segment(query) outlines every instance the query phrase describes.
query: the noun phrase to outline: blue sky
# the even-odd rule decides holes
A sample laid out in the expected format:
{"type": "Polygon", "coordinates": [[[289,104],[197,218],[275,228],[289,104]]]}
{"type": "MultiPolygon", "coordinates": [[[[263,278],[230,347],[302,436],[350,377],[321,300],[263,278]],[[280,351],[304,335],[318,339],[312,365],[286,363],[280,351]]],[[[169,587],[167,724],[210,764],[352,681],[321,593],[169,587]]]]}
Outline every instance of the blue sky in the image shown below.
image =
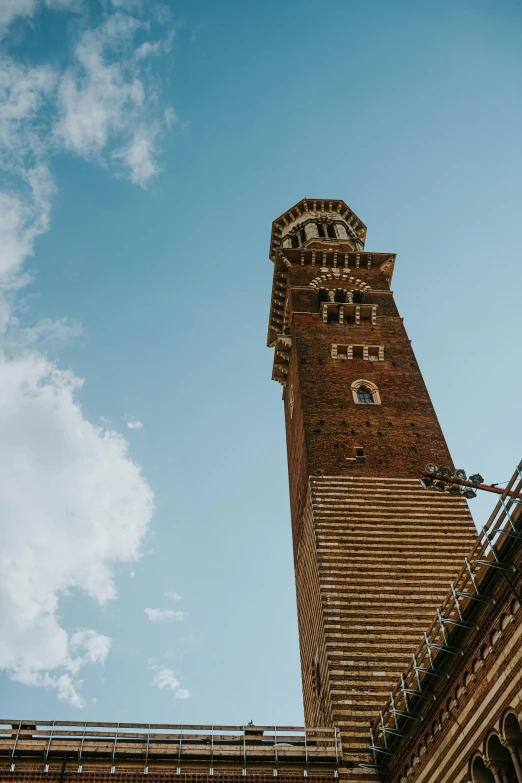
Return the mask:
{"type": "MultiPolygon", "coordinates": [[[[271,353],[265,346],[272,270],[267,253],[271,221],[301,198],[343,198],[368,226],[368,250],[397,252],[394,292],[456,463],[497,483],[509,478],[520,456],[520,266],[522,10],[517,2],[334,0],[324,7],[307,0],[281,2],[1,0],[2,58],[0,93],[1,234],[0,263],[0,440],[2,543],[0,590],[4,648],[0,647],[3,706],[5,716],[149,722],[299,724],[302,714],[281,387],[271,381],[271,353]]],[[[489,498],[471,506],[477,523],[486,520],[489,498]]]]}

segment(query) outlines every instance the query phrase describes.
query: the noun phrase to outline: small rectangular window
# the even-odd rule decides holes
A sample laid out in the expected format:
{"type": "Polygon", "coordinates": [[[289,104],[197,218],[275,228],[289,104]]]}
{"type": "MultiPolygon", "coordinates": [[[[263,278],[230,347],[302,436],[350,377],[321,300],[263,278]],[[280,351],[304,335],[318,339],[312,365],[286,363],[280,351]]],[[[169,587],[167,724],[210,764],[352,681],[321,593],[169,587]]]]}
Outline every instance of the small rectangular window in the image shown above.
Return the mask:
{"type": "Polygon", "coordinates": [[[358,460],[363,460],[365,459],[364,448],[360,447],[355,447],[355,455],[358,460]]]}

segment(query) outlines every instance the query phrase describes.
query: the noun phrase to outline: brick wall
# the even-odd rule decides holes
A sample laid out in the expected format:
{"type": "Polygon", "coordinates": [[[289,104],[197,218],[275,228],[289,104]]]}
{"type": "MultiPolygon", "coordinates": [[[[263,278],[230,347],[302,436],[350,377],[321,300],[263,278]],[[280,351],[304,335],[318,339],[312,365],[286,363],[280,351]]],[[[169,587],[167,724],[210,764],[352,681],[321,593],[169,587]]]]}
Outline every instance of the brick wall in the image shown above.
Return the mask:
{"type": "MultiPolygon", "coordinates": [[[[503,717],[510,711],[522,722],[522,610],[499,573],[492,573],[494,584],[487,592],[496,602],[487,601],[476,614],[476,624],[461,641],[460,654],[447,662],[447,675],[433,684],[433,698],[428,701],[422,715],[423,720],[412,723],[407,739],[396,748],[388,770],[390,783],[398,783],[407,779],[410,783],[463,783],[472,779],[470,765],[474,755],[481,754],[488,764],[487,738],[493,733],[505,741],[503,734],[503,717]]],[[[519,595],[522,588],[520,576],[522,565],[522,552],[518,543],[518,553],[515,559],[518,576],[512,580],[519,595]]],[[[506,772],[509,780],[516,780],[512,766],[508,762],[506,772]]],[[[522,753],[522,745],[518,744],[518,753],[522,753]]]]}
{"type": "Polygon", "coordinates": [[[423,628],[427,626],[475,538],[475,529],[466,504],[461,498],[423,492],[418,483],[419,472],[427,461],[452,467],[451,457],[390,288],[392,259],[389,254],[352,253],[346,244],[314,239],[302,249],[286,249],[274,257],[279,299],[272,308],[269,344],[276,329],[291,337],[291,350],[284,385],[284,397],[305,717],[306,723],[324,723],[341,728],[344,756],[351,775],[364,776],[357,763],[367,760],[368,726],[388,691],[412,656],[423,628]],[[371,361],[353,351],[355,358],[336,358],[331,345],[384,346],[384,361],[371,361]],[[342,323],[334,305],[324,308],[327,292],[321,289],[355,292],[354,303],[361,306],[359,324],[353,306],[343,309],[342,323]],[[350,385],[361,378],[377,386],[382,404],[356,404],[350,385]],[[363,458],[357,458],[355,448],[363,449],[363,458]]]}

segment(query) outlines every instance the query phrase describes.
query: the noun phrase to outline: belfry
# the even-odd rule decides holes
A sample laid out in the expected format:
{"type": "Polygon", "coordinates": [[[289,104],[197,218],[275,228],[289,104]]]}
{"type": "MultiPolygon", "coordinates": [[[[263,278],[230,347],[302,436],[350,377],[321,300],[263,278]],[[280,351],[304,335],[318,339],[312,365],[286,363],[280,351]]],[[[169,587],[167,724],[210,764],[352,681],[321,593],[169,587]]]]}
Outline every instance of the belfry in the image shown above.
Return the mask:
{"type": "Polygon", "coordinates": [[[419,469],[425,462],[452,465],[448,449],[391,290],[395,255],[365,250],[366,227],[343,201],[304,199],[273,222],[270,250],[274,276],[267,345],[274,348],[273,378],[283,385],[305,720],[308,725],[337,725],[342,736],[344,757],[355,764],[367,756],[368,726],[408,662],[477,535],[465,499],[423,491],[418,482],[419,469]]]}

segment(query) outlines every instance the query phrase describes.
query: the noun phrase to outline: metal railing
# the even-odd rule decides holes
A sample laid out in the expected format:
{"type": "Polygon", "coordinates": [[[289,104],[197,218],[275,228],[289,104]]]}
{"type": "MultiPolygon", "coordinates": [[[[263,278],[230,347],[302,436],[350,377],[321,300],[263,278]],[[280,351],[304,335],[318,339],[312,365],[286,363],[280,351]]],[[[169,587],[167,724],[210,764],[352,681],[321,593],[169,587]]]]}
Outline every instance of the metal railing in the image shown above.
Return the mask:
{"type": "Polygon", "coordinates": [[[296,766],[303,768],[323,766],[336,770],[342,750],[338,731],[334,728],[316,728],[265,726],[210,726],[124,723],[60,722],[0,720],[0,757],[10,763],[12,772],[19,760],[40,759],[46,772],[52,759],[74,759],[79,773],[89,761],[105,762],[113,773],[119,763],[140,762],[146,775],[150,764],[156,761],[169,763],[179,771],[183,765],[206,766],[211,770],[222,762],[244,768],[255,763],[273,767],[296,766]]]}
{"type": "Polygon", "coordinates": [[[373,756],[373,764],[359,764],[363,767],[378,770],[383,767],[386,757],[392,755],[391,746],[395,738],[408,736],[408,724],[420,718],[418,705],[426,700],[435,699],[428,686],[433,678],[441,678],[441,657],[461,655],[461,651],[453,642],[455,633],[458,629],[479,630],[473,619],[473,607],[492,600],[483,590],[484,582],[493,569],[501,575],[515,600],[522,606],[521,599],[513,584],[512,575],[516,569],[506,561],[505,554],[513,539],[522,540],[522,508],[520,499],[515,498],[522,492],[522,461],[517,467],[488,521],[479,534],[473,550],[465,560],[462,568],[441,607],[436,611],[436,615],[417,650],[412,656],[412,661],[392,692],[388,702],[378,718],[371,724],[369,748],[373,756]]]}

